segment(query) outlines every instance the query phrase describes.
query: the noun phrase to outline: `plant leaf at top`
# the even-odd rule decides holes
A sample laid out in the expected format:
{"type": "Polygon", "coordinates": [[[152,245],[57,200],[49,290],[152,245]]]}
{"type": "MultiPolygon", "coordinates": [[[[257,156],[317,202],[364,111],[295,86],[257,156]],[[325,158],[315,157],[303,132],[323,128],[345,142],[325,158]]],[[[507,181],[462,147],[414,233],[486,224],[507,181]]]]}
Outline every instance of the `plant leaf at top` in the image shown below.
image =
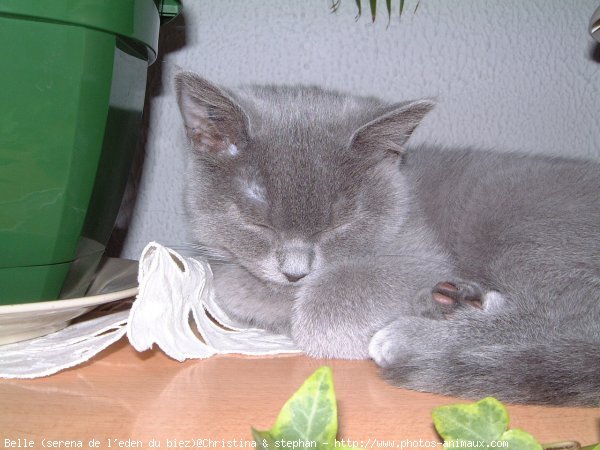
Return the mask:
{"type": "Polygon", "coordinates": [[[355,0],[357,7],[358,11],[357,16],[357,18],[361,16],[362,12],[362,4],[361,0],[355,0]]]}
{"type": "MultiPolygon", "coordinates": [[[[369,0],[369,3],[372,23],[376,21],[377,0],[369,0]]],[[[391,19],[393,4],[392,0],[386,0],[386,8],[388,16],[388,26],[391,19]]],[[[330,9],[335,13],[341,4],[341,0],[331,0],[331,4],[330,9]]],[[[362,15],[362,0],[354,0],[357,8],[357,19],[362,15]]],[[[405,0],[399,0],[399,17],[401,17],[404,11],[405,4],[405,0]]],[[[418,9],[420,4],[420,0],[417,0],[413,13],[414,14],[418,9]]]]}
{"type": "Polygon", "coordinates": [[[418,9],[420,4],[420,0],[418,1],[417,2],[413,12],[413,15],[416,14],[416,13],[418,9]]]}
{"type": "Polygon", "coordinates": [[[376,14],[377,0],[370,0],[370,8],[372,20],[372,22],[375,22],[376,18],[376,14]]]}

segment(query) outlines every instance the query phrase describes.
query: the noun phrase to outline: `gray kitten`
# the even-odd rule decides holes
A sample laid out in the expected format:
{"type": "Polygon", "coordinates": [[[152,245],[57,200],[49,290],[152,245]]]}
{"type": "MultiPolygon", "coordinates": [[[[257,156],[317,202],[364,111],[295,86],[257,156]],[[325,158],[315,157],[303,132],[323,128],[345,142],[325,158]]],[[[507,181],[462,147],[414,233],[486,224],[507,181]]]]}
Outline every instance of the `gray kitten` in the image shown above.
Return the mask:
{"type": "Polygon", "coordinates": [[[595,163],[554,158],[405,147],[408,137],[434,104],[428,100],[391,104],[376,99],[346,95],[311,87],[245,87],[233,93],[219,88],[189,72],[176,76],[178,101],[191,146],[186,202],[194,238],[230,263],[213,265],[218,302],[238,321],[290,335],[304,352],[317,357],[373,358],[395,384],[414,389],[474,398],[490,395],[512,402],[600,405],[600,167],[595,163]]]}

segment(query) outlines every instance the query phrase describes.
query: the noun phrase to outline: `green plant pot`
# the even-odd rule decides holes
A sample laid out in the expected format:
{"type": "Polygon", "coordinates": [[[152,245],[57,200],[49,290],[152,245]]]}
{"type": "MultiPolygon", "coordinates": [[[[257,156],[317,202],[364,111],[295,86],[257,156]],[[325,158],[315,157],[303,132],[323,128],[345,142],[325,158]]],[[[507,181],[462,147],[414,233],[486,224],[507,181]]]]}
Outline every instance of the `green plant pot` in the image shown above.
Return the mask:
{"type": "Polygon", "coordinates": [[[147,68],[156,58],[160,22],[159,5],[153,0],[64,0],[42,1],[0,0],[0,50],[4,61],[0,76],[0,230],[0,305],[80,296],[85,293],[111,233],[120,204],[139,132],[145,93],[147,68]]]}

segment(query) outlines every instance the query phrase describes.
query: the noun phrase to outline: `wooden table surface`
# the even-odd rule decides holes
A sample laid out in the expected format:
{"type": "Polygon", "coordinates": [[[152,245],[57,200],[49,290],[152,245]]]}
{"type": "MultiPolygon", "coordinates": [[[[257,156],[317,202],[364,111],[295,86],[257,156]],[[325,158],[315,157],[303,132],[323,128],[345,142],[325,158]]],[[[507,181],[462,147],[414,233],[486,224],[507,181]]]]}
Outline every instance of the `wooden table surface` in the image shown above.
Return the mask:
{"type": "MultiPolygon", "coordinates": [[[[260,429],[270,428],[284,402],[314,370],[326,363],[332,367],[338,403],[340,427],[339,438],[355,440],[354,445],[367,445],[374,448],[388,447],[392,445],[381,440],[394,440],[399,449],[402,440],[439,440],[432,427],[430,412],[436,406],[455,403],[456,399],[393,388],[378,378],[376,366],[370,361],[315,360],[302,356],[285,356],[262,358],[230,356],[178,363],[156,351],[138,354],[125,340],[121,340],[86,364],[47,378],[32,380],[0,380],[0,448],[15,446],[41,448],[55,441],[81,440],[86,448],[91,440],[98,441],[97,448],[118,448],[119,443],[132,446],[138,439],[145,448],[150,448],[151,440],[165,448],[178,442],[197,439],[196,444],[218,448],[250,446],[250,426],[260,429]]],[[[585,445],[600,441],[600,409],[509,406],[511,426],[526,429],[542,442],[576,439],[585,445]]]]}

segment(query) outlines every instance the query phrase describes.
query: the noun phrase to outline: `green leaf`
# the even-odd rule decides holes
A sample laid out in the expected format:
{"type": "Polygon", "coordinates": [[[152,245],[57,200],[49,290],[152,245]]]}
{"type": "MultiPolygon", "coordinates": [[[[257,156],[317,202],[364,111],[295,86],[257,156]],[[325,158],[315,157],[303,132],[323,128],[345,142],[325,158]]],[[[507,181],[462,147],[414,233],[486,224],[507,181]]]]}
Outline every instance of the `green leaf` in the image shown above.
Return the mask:
{"type": "Polygon", "coordinates": [[[503,404],[494,398],[489,397],[472,404],[462,404],[439,407],[434,409],[432,414],[436,430],[446,442],[455,442],[454,446],[450,443],[449,447],[466,447],[470,442],[473,447],[477,444],[489,447],[493,446],[498,447],[498,441],[508,441],[508,447],[501,447],[518,450],[542,450],[541,445],[530,435],[524,431],[517,429],[507,431],[509,423],[508,413],[503,404]]]}
{"type": "Polygon", "coordinates": [[[358,10],[357,17],[360,17],[362,13],[362,5],[361,0],[355,0],[356,4],[358,10]]]}
{"type": "Polygon", "coordinates": [[[401,17],[403,12],[404,6],[404,4],[405,0],[400,0],[399,11],[399,16],[401,17]]]}
{"type": "Polygon", "coordinates": [[[542,446],[528,433],[520,429],[512,429],[507,431],[503,434],[499,440],[509,442],[508,447],[501,447],[504,448],[519,450],[542,450],[542,446]]]}
{"type": "Polygon", "coordinates": [[[442,438],[447,441],[451,441],[460,439],[470,441],[478,441],[482,440],[488,443],[499,438],[508,428],[509,419],[508,414],[504,406],[497,400],[491,397],[489,397],[473,404],[461,404],[438,407],[433,410],[432,415],[435,427],[442,438]]]}
{"type": "Polygon", "coordinates": [[[337,405],[333,385],[332,372],[329,367],[324,366],[314,372],[285,404],[279,414],[275,423],[271,429],[267,431],[252,430],[254,440],[265,448],[275,448],[270,444],[276,441],[284,441],[296,443],[301,442],[315,442],[317,447],[334,448],[338,428],[337,417],[337,405]]]}
{"type": "Polygon", "coordinates": [[[256,448],[260,450],[270,450],[275,448],[275,441],[272,437],[268,431],[259,431],[253,428],[252,429],[252,436],[257,445],[256,448]]]}
{"type": "Polygon", "coordinates": [[[393,0],[386,0],[386,7],[388,14],[388,23],[391,19],[392,1],[393,0]]]}
{"type": "Polygon", "coordinates": [[[589,446],[584,447],[580,450],[600,450],[600,443],[596,444],[593,444],[589,446]]]}
{"type": "Polygon", "coordinates": [[[418,9],[420,4],[420,0],[416,3],[415,9],[414,7],[413,15],[416,14],[416,13],[418,9]]]}
{"type": "Polygon", "coordinates": [[[370,0],[370,8],[372,20],[372,22],[375,22],[376,18],[376,12],[377,0],[370,0]]]}

